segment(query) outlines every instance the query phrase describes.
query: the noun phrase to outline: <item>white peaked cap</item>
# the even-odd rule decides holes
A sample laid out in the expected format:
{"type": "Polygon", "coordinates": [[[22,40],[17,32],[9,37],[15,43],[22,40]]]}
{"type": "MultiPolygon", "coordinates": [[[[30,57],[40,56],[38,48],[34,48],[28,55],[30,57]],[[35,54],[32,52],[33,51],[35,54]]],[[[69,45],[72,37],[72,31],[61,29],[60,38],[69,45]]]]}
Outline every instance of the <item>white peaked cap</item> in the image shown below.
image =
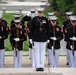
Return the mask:
{"type": "Polygon", "coordinates": [[[35,13],[36,11],[36,9],[30,9],[31,14],[32,13],[35,13]]]}
{"type": "Polygon", "coordinates": [[[31,16],[33,18],[38,15],[36,13],[32,13],[31,16]]]}
{"type": "Polygon", "coordinates": [[[14,20],[14,22],[18,23],[19,22],[22,20],[14,20]]]}
{"type": "Polygon", "coordinates": [[[15,11],[14,16],[15,17],[20,17],[20,11],[15,11]]]}
{"type": "Polygon", "coordinates": [[[55,13],[56,12],[49,12],[48,14],[49,16],[53,16],[55,13]]]}
{"type": "Polygon", "coordinates": [[[57,20],[57,17],[55,16],[50,16],[49,19],[52,20],[57,20]]]}
{"type": "Polygon", "coordinates": [[[44,8],[37,8],[37,11],[44,11],[44,8]]]}
{"type": "Polygon", "coordinates": [[[76,21],[76,16],[70,16],[70,18],[72,21],[76,21]]]}
{"type": "Polygon", "coordinates": [[[14,15],[15,14],[16,15],[20,15],[21,14],[20,11],[15,11],[14,15]]]}
{"type": "Polygon", "coordinates": [[[67,12],[64,14],[68,15],[72,15],[73,12],[67,12]]]}
{"type": "Polygon", "coordinates": [[[32,13],[30,12],[29,13],[28,11],[27,16],[32,16],[30,14],[32,13]]]}
{"type": "Polygon", "coordinates": [[[15,13],[14,17],[17,18],[15,17],[20,17],[20,15],[16,15],[15,13]]]}
{"type": "Polygon", "coordinates": [[[29,16],[32,18],[33,18],[38,15],[35,13],[30,13],[26,15],[29,16]]]}

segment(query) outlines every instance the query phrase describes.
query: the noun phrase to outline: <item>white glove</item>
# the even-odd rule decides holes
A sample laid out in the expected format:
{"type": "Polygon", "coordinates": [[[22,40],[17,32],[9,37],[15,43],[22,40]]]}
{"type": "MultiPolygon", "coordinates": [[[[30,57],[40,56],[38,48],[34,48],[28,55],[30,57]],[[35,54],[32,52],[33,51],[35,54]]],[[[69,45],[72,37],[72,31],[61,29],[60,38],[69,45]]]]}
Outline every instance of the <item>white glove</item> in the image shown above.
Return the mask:
{"type": "Polygon", "coordinates": [[[1,40],[1,35],[0,38],[1,40]]]}
{"type": "Polygon", "coordinates": [[[55,41],[56,40],[58,39],[55,37],[51,37],[51,39],[55,41]]]}
{"type": "Polygon", "coordinates": [[[50,47],[53,49],[51,50],[54,50],[54,46],[50,47]]]}
{"type": "Polygon", "coordinates": [[[76,41],[76,37],[72,37],[72,38],[69,39],[72,40],[76,41]]]}
{"type": "Polygon", "coordinates": [[[48,43],[51,41],[47,40],[47,44],[48,43]]]}
{"type": "Polygon", "coordinates": [[[31,45],[33,43],[31,38],[30,41],[31,45]]]}
{"type": "Polygon", "coordinates": [[[73,50],[74,49],[72,45],[69,47],[73,50]]]}
{"type": "Polygon", "coordinates": [[[19,41],[21,39],[17,38],[14,38],[15,41],[19,41]]]}

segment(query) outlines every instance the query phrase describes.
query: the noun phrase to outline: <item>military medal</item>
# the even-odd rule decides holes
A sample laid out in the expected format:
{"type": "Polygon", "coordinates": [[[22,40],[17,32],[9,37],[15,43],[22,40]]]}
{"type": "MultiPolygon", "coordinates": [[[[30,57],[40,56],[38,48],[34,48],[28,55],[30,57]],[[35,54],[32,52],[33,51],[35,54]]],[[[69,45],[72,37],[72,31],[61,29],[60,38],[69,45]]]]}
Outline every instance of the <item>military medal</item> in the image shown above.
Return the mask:
{"type": "Polygon", "coordinates": [[[19,27],[22,28],[22,26],[19,27]]]}
{"type": "Polygon", "coordinates": [[[42,31],[42,30],[41,26],[39,30],[42,31]]]}
{"type": "Polygon", "coordinates": [[[0,38],[1,40],[1,35],[0,38]]]}
{"type": "Polygon", "coordinates": [[[46,23],[46,20],[43,20],[42,23],[46,23]]]}
{"type": "Polygon", "coordinates": [[[3,31],[3,27],[1,27],[2,32],[3,31]]]}
{"type": "Polygon", "coordinates": [[[20,31],[20,34],[22,34],[22,31],[20,31]]]}

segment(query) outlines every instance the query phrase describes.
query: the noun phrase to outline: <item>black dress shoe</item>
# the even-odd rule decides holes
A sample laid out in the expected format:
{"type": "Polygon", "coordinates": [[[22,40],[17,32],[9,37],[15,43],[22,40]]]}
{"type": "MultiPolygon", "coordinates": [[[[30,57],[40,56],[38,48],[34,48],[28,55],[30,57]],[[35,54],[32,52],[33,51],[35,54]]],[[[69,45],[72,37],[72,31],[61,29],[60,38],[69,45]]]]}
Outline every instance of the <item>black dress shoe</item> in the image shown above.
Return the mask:
{"type": "Polygon", "coordinates": [[[44,68],[40,68],[40,71],[44,71],[44,68]]]}
{"type": "Polygon", "coordinates": [[[40,68],[36,68],[36,71],[40,71],[40,68]]]}
{"type": "Polygon", "coordinates": [[[69,65],[68,61],[66,64],[67,65],[69,65]]]}

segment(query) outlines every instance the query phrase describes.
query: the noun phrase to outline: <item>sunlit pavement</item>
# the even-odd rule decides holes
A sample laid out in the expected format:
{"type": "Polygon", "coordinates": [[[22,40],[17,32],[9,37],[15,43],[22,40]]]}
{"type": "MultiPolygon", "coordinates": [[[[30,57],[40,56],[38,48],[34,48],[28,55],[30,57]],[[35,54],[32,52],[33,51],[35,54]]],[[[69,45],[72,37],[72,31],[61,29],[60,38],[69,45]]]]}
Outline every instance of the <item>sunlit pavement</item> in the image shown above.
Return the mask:
{"type": "MultiPolygon", "coordinates": [[[[14,68],[13,61],[13,56],[9,57],[11,56],[6,56],[5,59],[4,68],[14,68]]],[[[31,65],[31,59],[30,61],[29,56],[23,56],[22,61],[22,68],[32,68],[31,65]]],[[[60,56],[59,59],[59,68],[68,68],[68,66],[66,64],[66,60],[65,56],[60,56]]],[[[47,58],[45,56],[45,68],[49,67],[47,58]]]]}

